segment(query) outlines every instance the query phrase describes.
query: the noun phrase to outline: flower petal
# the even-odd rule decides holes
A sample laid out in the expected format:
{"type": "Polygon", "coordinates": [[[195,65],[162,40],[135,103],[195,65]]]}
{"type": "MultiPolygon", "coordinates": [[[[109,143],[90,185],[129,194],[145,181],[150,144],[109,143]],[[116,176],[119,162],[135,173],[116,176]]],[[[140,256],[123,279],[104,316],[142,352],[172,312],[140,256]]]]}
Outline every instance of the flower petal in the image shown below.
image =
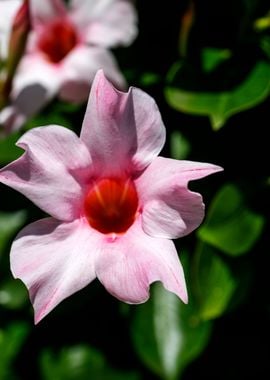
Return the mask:
{"type": "Polygon", "coordinates": [[[181,161],[158,157],[153,162],[136,181],[137,188],[143,206],[143,211],[142,215],[143,221],[143,228],[145,232],[154,237],[173,238],[177,238],[188,234],[200,225],[204,217],[204,205],[200,194],[190,191],[187,187],[189,181],[201,178],[219,171],[224,170],[220,167],[212,164],[188,161],[181,161]]]}
{"type": "MultiPolygon", "coordinates": [[[[12,100],[16,98],[22,90],[23,91],[26,87],[33,86],[38,86],[43,88],[44,93],[43,97],[44,99],[44,103],[51,99],[57,92],[62,79],[61,74],[61,70],[47,62],[41,55],[37,54],[29,54],[25,55],[17,69],[16,74],[13,80],[12,100]]],[[[35,97],[29,102],[28,98],[28,103],[35,101],[35,97]]]]}
{"type": "Polygon", "coordinates": [[[159,111],[155,102],[151,97],[139,89],[131,88],[128,93],[123,93],[115,89],[105,77],[101,69],[96,75],[92,87],[81,133],[81,138],[88,147],[97,170],[110,175],[114,172],[123,171],[143,170],[158,154],[164,145],[165,139],[165,129],[159,111]]]}
{"type": "Polygon", "coordinates": [[[0,60],[3,60],[7,58],[8,52],[8,46],[10,34],[14,19],[16,14],[19,9],[20,5],[22,4],[22,0],[1,0],[0,3],[0,13],[1,17],[0,30],[0,60]]]}
{"type": "Polygon", "coordinates": [[[14,105],[9,105],[0,111],[0,130],[2,127],[4,131],[4,135],[9,135],[9,134],[18,130],[22,127],[26,120],[26,115],[20,111],[21,110],[14,105]]]}
{"type": "Polygon", "coordinates": [[[72,8],[71,13],[71,18],[81,31],[82,37],[86,42],[100,46],[107,47],[112,47],[118,45],[128,45],[133,41],[137,34],[137,15],[134,7],[130,1],[116,0],[73,0],[71,4],[72,8]]]}
{"type": "Polygon", "coordinates": [[[91,84],[98,69],[102,68],[109,79],[117,86],[121,88],[125,88],[125,81],[112,54],[108,50],[97,47],[80,45],[69,54],[63,62],[62,67],[62,73],[63,79],[60,91],[60,97],[65,100],[72,102],[79,102],[86,101],[88,98],[91,84]]]}
{"type": "Polygon", "coordinates": [[[183,270],[174,245],[172,241],[165,239],[153,238],[143,232],[141,225],[140,218],[134,224],[124,235],[120,236],[113,240],[102,249],[99,254],[96,269],[97,277],[111,294],[123,301],[129,303],[141,303],[146,301],[149,297],[149,285],[156,281],[161,281],[166,289],[176,294],[185,302],[187,302],[187,293],[183,270]]]}
{"type": "Polygon", "coordinates": [[[13,95],[13,99],[12,103],[3,109],[0,113],[0,123],[8,134],[15,131],[20,129],[28,119],[35,115],[50,101],[54,94],[54,91],[50,92],[41,84],[35,83],[37,84],[30,84],[17,93],[16,97],[14,89],[13,95]]]}
{"type": "Polygon", "coordinates": [[[0,116],[0,122],[4,127],[7,132],[11,132],[20,128],[26,120],[38,113],[42,108],[46,106],[49,102],[57,93],[62,79],[61,76],[61,72],[55,69],[52,65],[48,65],[43,59],[37,55],[28,55],[23,58],[18,68],[15,76],[13,80],[13,86],[11,96],[11,105],[6,108],[0,116]]]}
{"type": "Polygon", "coordinates": [[[29,2],[30,8],[31,20],[33,28],[35,28],[52,21],[55,18],[63,18],[67,16],[67,10],[63,0],[48,0],[44,1],[36,0],[32,0],[29,2]]]}
{"type": "Polygon", "coordinates": [[[35,323],[37,323],[43,318],[57,305],[66,298],[87,285],[96,277],[94,267],[96,252],[95,247],[96,235],[81,219],[71,223],[62,223],[52,218],[45,218],[29,225],[22,230],[16,238],[11,248],[11,269],[15,278],[19,278],[24,282],[28,289],[35,313],[35,323]]]}
{"type": "Polygon", "coordinates": [[[63,127],[57,126],[47,126],[33,129],[29,131],[20,138],[17,145],[27,151],[20,158],[0,170],[0,182],[4,183],[20,192],[30,199],[43,210],[58,219],[66,221],[71,221],[80,214],[82,206],[82,196],[83,188],[91,172],[91,161],[88,150],[75,134],[71,131],[63,127]]]}

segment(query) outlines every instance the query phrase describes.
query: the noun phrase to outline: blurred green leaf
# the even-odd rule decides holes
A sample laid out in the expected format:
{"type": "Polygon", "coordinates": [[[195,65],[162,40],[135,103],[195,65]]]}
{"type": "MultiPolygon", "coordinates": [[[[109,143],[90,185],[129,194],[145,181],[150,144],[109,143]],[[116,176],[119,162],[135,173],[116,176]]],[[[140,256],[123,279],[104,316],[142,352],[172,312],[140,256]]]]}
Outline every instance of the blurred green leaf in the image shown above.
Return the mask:
{"type": "Polygon", "coordinates": [[[257,214],[250,210],[245,206],[242,194],[234,185],[228,184],[223,187],[216,195],[209,209],[205,223],[200,228],[197,233],[198,233],[199,238],[221,250],[228,255],[235,256],[241,255],[249,251],[259,237],[262,231],[264,223],[264,219],[261,215],[257,214]]]}
{"type": "Polygon", "coordinates": [[[18,133],[14,133],[10,135],[5,137],[4,136],[0,136],[0,164],[5,164],[18,158],[23,152],[23,150],[15,145],[20,136],[20,134],[18,133]]]}
{"type": "Polygon", "coordinates": [[[205,72],[209,72],[216,68],[219,64],[225,60],[230,58],[232,52],[228,49],[208,48],[204,48],[202,52],[202,62],[203,68],[205,72]]]}
{"type": "Polygon", "coordinates": [[[22,307],[28,299],[28,293],[25,287],[21,281],[9,280],[0,285],[0,305],[1,305],[6,308],[11,309],[18,309],[22,307]]]}
{"type": "Polygon", "coordinates": [[[109,367],[101,353],[94,349],[86,345],[79,345],[65,348],[57,355],[49,350],[44,350],[41,357],[41,366],[42,378],[45,380],[103,380],[139,380],[139,376],[135,373],[121,372],[109,367]]]}
{"type": "Polygon", "coordinates": [[[260,46],[269,59],[270,59],[270,36],[266,35],[263,35],[260,40],[260,46]]]}
{"type": "Polygon", "coordinates": [[[217,130],[221,128],[229,117],[234,114],[253,107],[264,100],[269,95],[270,85],[270,63],[262,61],[257,63],[246,78],[241,83],[231,90],[221,92],[215,91],[203,92],[205,91],[190,91],[174,86],[173,79],[176,74],[181,76],[181,63],[175,64],[171,70],[169,75],[171,84],[165,88],[165,95],[168,103],[174,108],[179,111],[196,115],[209,116],[213,129],[217,130]]]}
{"type": "MultiPolygon", "coordinates": [[[[151,298],[144,304],[137,306],[134,312],[134,317],[133,322],[131,328],[132,328],[131,332],[134,346],[137,353],[142,360],[146,365],[150,369],[157,374],[161,375],[163,372],[162,362],[161,362],[157,343],[155,326],[154,323],[154,313],[153,294],[151,294],[151,298]]],[[[150,288],[153,289],[154,285],[150,288]]]]}
{"type": "Polygon", "coordinates": [[[188,141],[181,133],[177,131],[173,131],[170,135],[170,143],[171,157],[175,159],[186,159],[191,149],[190,145],[188,141]]]}
{"type": "Polygon", "coordinates": [[[26,219],[26,212],[24,211],[19,211],[17,212],[10,213],[4,212],[0,212],[0,258],[5,245],[8,241],[18,229],[18,228],[22,226],[26,219]]]}
{"type": "Polygon", "coordinates": [[[157,84],[158,83],[161,81],[161,76],[153,72],[146,72],[142,74],[139,82],[140,86],[145,87],[146,87],[157,84]]]}
{"type": "Polygon", "coordinates": [[[218,255],[214,248],[206,244],[201,243],[195,255],[193,266],[193,271],[192,282],[195,295],[199,305],[200,314],[202,319],[208,320],[216,318],[222,315],[226,309],[237,286],[237,281],[233,276],[228,266],[218,255]]]}
{"type": "Polygon", "coordinates": [[[135,348],[138,354],[147,366],[162,378],[168,380],[178,379],[184,368],[202,352],[208,341],[211,330],[211,323],[207,322],[202,322],[198,319],[197,312],[191,304],[185,306],[176,295],[167,291],[159,284],[152,285],[152,295],[150,300],[146,303],[137,307],[132,327],[132,336],[135,348]]]}
{"type": "Polygon", "coordinates": [[[256,31],[260,32],[270,28],[270,12],[268,11],[266,15],[255,20],[254,23],[254,27],[256,31]]]}
{"type": "Polygon", "coordinates": [[[9,325],[6,329],[0,329],[0,380],[9,380],[17,378],[13,372],[13,367],[12,363],[21,347],[26,337],[29,330],[28,326],[24,323],[17,323],[13,323],[9,325]]]}

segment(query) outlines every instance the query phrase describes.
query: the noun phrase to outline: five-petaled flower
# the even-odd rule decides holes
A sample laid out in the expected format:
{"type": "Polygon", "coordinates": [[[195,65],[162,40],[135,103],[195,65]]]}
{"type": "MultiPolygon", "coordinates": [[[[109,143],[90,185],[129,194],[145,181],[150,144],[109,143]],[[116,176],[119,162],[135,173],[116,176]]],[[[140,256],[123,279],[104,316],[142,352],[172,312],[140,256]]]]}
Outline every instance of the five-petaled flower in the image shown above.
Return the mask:
{"type": "Polygon", "coordinates": [[[157,157],[165,142],[165,129],[157,105],[151,97],[137,88],[131,88],[127,94],[116,90],[100,70],[94,79],[80,137],[64,127],[53,125],[33,129],[22,135],[17,144],[26,151],[19,159],[11,163],[0,171],[0,181],[22,193],[51,216],[28,225],[19,234],[11,246],[11,269],[15,277],[22,279],[28,288],[35,312],[35,322],[39,321],[64,299],[87,285],[97,277],[109,292],[119,299],[128,303],[142,303],[149,298],[149,285],[155,281],[161,281],[166,289],[178,295],[186,303],[187,293],[183,271],[172,239],[187,235],[200,224],[204,215],[204,206],[200,194],[190,191],[187,186],[189,181],[201,178],[223,169],[211,164],[157,157]]]}
{"type": "Polygon", "coordinates": [[[30,117],[37,113],[57,94],[64,100],[77,103],[87,100],[91,83],[97,70],[102,68],[109,79],[119,88],[125,88],[125,81],[112,54],[108,49],[120,45],[128,46],[137,35],[136,12],[130,0],[71,0],[68,9],[63,0],[29,0],[29,5],[32,30],[29,34],[26,52],[19,65],[13,81],[13,86],[11,94],[11,104],[2,110],[0,114],[0,122],[8,132],[18,129],[30,117]]]}

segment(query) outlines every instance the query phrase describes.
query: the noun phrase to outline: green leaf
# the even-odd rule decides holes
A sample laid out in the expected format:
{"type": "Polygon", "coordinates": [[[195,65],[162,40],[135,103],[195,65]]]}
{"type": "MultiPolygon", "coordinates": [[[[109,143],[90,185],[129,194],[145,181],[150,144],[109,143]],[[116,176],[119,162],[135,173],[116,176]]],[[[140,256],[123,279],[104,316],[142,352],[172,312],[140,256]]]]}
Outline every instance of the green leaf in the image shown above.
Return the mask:
{"type": "Polygon", "coordinates": [[[208,320],[216,318],[222,315],[227,308],[228,305],[237,286],[237,281],[233,276],[228,266],[218,255],[215,249],[207,244],[201,243],[195,255],[191,280],[194,288],[194,293],[198,303],[201,319],[208,320]]]}
{"type": "Polygon", "coordinates": [[[0,329],[0,380],[9,380],[15,378],[13,372],[13,367],[12,363],[15,358],[25,339],[29,330],[28,326],[24,323],[13,323],[8,326],[7,329],[0,329]]]}
{"type": "Polygon", "coordinates": [[[205,72],[210,72],[216,68],[219,64],[225,60],[230,58],[232,52],[228,49],[208,48],[204,48],[202,52],[202,62],[203,68],[205,72]]]}
{"type": "Polygon", "coordinates": [[[257,63],[246,78],[239,84],[233,88],[227,91],[191,91],[178,87],[173,84],[173,79],[175,75],[181,76],[181,71],[182,65],[179,63],[173,66],[169,75],[171,84],[165,88],[165,97],[170,106],[179,111],[189,113],[194,115],[209,116],[213,129],[217,130],[221,128],[229,117],[237,113],[253,107],[263,101],[269,95],[270,85],[270,64],[266,62],[262,61],[257,63]]]}
{"type": "Polygon", "coordinates": [[[75,346],[63,348],[58,355],[49,350],[43,350],[41,357],[41,366],[42,378],[45,380],[102,380],[139,380],[137,373],[121,372],[109,367],[101,353],[87,345],[78,345],[75,346]]]}
{"type": "Polygon", "coordinates": [[[175,159],[186,159],[189,153],[191,148],[189,143],[187,139],[179,132],[175,131],[171,133],[170,137],[170,141],[171,157],[175,159]]]}
{"type": "Polygon", "coordinates": [[[6,137],[2,136],[0,136],[0,162],[1,164],[5,164],[18,158],[23,152],[23,150],[15,145],[20,136],[18,133],[14,133],[6,137]]]}
{"type": "Polygon", "coordinates": [[[255,20],[254,23],[254,29],[258,32],[264,31],[265,29],[269,29],[270,27],[270,12],[269,12],[263,17],[261,17],[255,20]]]}
{"type": "Polygon", "coordinates": [[[19,211],[17,212],[10,213],[4,212],[0,212],[0,258],[5,245],[8,241],[18,229],[18,228],[22,226],[26,219],[26,215],[25,211],[19,211]]]}
{"type": "Polygon", "coordinates": [[[238,256],[247,253],[255,243],[259,237],[262,231],[264,223],[264,219],[261,215],[257,214],[250,210],[245,206],[242,194],[234,185],[228,184],[223,187],[217,194],[213,200],[210,206],[205,223],[200,228],[197,233],[200,239],[207,243],[212,245],[229,255],[234,256],[238,256]]]}
{"type": "Polygon", "coordinates": [[[146,87],[154,85],[160,82],[161,80],[161,76],[156,73],[152,72],[146,72],[142,74],[140,78],[139,83],[141,87],[146,87]]]}
{"type": "Polygon", "coordinates": [[[136,308],[134,320],[132,326],[132,336],[135,348],[138,354],[144,362],[149,368],[163,379],[168,380],[173,380],[178,379],[185,367],[200,354],[207,343],[211,332],[211,323],[207,322],[201,322],[197,315],[197,311],[193,308],[192,304],[184,305],[175,294],[166,291],[160,284],[154,284],[151,299],[145,304],[141,305],[136,308]]]}
{"type": "Polygon", "coordinates": [[[262,49],[268,58],[269,60],[270,58],[270,36],[266,35],[263,35],[260,40],[260,45],[261,49],[262,49]]]}
{"type": "MultiPolygon", "coordinates": [[[[131,333],[135,349],[138,355],[142,360],[148,368],[150,368],[154,373],[162,375],[163,369],[159,354],[156,336],[156,332],[154,324],[154,317],[153,298],[151,293],[151,298],[144,304],[137,306],[134,312],[134,317],[133,322],[131,328],[131,333]]],[[[153,285],[151,289],[155,286],[153,285]]]]}
{"type": "Polygon", "coordinates": [[[0,288],[0,305],[1,305],[6,308],[11,309],[18,309],[22,307],[26,302],[28,299],[28,293],[26,289],[26,288],[21,281],[9,280],[8,281],[1,285],[0,288]]]}

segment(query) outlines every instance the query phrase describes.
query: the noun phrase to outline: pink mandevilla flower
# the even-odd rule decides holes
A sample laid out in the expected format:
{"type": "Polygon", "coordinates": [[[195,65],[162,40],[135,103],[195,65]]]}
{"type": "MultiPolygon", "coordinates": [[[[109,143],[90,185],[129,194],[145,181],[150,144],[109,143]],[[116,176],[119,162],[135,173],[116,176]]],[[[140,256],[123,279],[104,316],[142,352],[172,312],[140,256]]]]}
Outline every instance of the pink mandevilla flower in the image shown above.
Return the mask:
{"type": "Polygon", "coordinates": [[[0,171],[0,181],[24,194],[43,210],[52,216],[28,225],[19,234],[11,246],[11,268],[14,276],[21,279],[27,285],[34,308],[36,323],[52,310],[59,302],[87,285],[97,277],[109,292],[122,301],[135,304],[145,302],[149,296],[149,285],[155,281],[161,281],[166,289],[178,295],[186,303],[187,293],[183,271],[172,239],[187,235],[200,224],[204,216],[204,207],[201,195],[187,189],[188,181],[204,177],[223,169],[211,164],[157,157],[165,142],[165,129],[157,105],[151,97],[137,88],[131,88],[128,93],[120,92],[113,87],[100,70],[94,79],[80,137],[64,127],[53,125],[32,129],[20,138],[17,145],[26,151],[23,155],[0,171]]]}
{"type": "Polygon", "coordinates": [[[125,88],[125,81],[113,56],[108,49],[118,45],[129,45],[137,35],[136,12],[130,0],[71,0],[68,9],[63,0],[29,0],[29,4],[32,29],[29,35],[26,52],[20,63],[13,81],[13,87],[11,95],[12,104],[4,109],[0,114],[0,122],[7,131],[17,130],[27,119],[35,114],[57,94],[64,100],[74,102],[86,101],[89,93],[89,87],[97,70],[102,68],[111,81],[120,88],[125,88]]]}

